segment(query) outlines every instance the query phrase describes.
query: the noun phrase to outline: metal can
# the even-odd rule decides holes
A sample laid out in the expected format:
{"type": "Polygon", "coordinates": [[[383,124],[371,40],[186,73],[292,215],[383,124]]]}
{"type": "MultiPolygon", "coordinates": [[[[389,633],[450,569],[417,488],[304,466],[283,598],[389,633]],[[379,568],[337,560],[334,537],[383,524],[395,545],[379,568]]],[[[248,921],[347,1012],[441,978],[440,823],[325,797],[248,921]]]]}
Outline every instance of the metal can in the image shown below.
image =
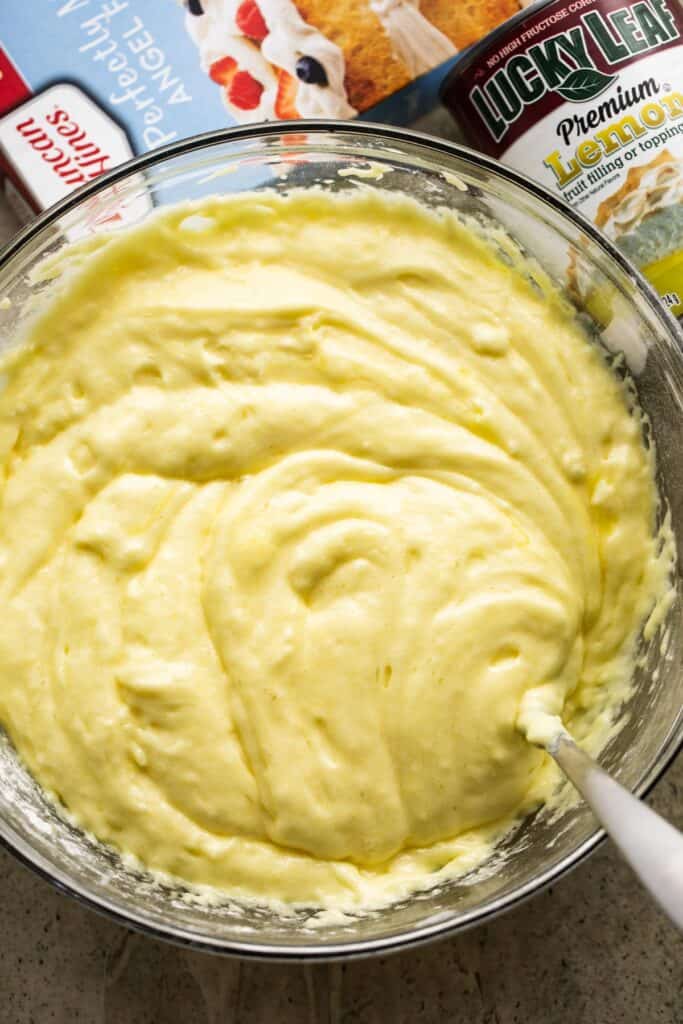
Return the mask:
{"type": "Polygon", "coordinates": [[[676,315],[683,315],[683,8],[678,0],[544,0],[522,11],[469,50],[442,84],[441,98],[470,145],[535,178],[594,222],[653,284],[667,307],[676,315]]]}

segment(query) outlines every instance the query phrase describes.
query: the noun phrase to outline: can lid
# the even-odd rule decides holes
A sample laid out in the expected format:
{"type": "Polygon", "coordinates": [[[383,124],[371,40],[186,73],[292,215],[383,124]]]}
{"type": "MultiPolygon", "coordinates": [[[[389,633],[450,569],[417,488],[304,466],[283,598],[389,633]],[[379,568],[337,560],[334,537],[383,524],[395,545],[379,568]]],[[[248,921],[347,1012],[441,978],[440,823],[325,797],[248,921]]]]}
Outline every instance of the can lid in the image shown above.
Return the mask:
{"type": "Polygon", "coordinates": [[[557,0],[537,0],[517,12],[464,51],[462,55],[456,60],[455,64],[441,82],[439,90],[439,100],[448,107],[446,96],[456,84],[459,77],[469,70],[478,59],[501,39],[504,34],[540,10],[557,2],[557,0]]]}

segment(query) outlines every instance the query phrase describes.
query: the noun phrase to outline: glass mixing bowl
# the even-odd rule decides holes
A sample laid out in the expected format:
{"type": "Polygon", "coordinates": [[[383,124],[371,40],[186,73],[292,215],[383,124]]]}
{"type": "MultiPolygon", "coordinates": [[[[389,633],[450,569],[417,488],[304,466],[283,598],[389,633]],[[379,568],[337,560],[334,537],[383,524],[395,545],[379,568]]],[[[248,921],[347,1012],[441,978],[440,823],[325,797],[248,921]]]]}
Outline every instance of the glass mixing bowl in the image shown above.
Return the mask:
{"type": "MultiPolygon", "coordinates": [[[[84,187],[49,210],[12,241],[0,258],[0,295],[12,303],[0,316],[0,329],[7,344],[27,308],[35,304],[46,285],[31,273],[39,262],[85,232],[106,230],[144,218],[157,205],[254,188],[320,187],[336,191],[369,188],[406,192],[428,205],[454,207],[484,222],[498,222],[571,296],[600,342],[613,352],[623,352],[656,443],[659,484],[678,542],[678,566],[683,565],[683,368],[681,330],[645,282],[593,226],[530,180],[473,151],[410,132],[358,123],[295,122],[229,130],[194,138],[139,158],[84,187]]],[[[0,837],[15,854],[63,890],[132,927],[212,951],[269,958],[325,958],[381,952],[444,935],[490,918],[562,875],[593,850],[603,835],[581,802],[556,817],[541,812],[525,819],[481,870],[379,911],[339,923],[329,920],[311,928],[310,913],[302,909],[286,916],[262,907],[195,901],[181,885],[167,884],[127,864],[112,851],[61,819],[19,762],[7,738],[0,734],[0,837]]],[[[643,649],[634,692],[621,714],[622,728],[601,755],[602,764],[630,789],[643,795],[671,762],[683,739],[683,647],[681,581],[678,577],[676,601],[670,609],[665,635],[643,649]]]]}

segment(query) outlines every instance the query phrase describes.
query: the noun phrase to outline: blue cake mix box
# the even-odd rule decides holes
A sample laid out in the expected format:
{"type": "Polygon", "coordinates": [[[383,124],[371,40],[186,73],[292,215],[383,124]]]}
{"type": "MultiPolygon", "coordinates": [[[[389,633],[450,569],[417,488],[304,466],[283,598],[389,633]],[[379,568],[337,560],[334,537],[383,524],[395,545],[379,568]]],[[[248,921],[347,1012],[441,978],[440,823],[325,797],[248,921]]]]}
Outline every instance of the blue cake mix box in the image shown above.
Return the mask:
{"type": "Polygon", "coordinates": [[[358,0],[338,4],[335,0],[24,0],[0,3],[0,162],[6,194],[24,215],[45,208],[74,189],[133,156],[193,134],[241,123],[305,117],[362,118],[407,124],[435,104],[439,84],[461,50],[518,10],[518,0],[358,0]]]}

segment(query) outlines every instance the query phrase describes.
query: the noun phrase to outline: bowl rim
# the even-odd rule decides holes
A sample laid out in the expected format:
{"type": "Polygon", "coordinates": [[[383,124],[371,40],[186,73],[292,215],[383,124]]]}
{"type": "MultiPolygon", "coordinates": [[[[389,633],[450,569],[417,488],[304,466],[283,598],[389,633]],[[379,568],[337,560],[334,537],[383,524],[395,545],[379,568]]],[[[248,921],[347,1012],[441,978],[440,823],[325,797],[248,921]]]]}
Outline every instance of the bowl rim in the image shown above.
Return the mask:
{"type": "MultiPolygon", "coordinates": [[[[631,281],[654,316],[677,343],[678,351],[683,354],[683,328],[665,307],[654,289],[626,258],[587,218],[529,177],[472,148],[415,130],[359,120],[306,119],[291,121],[273,121],[226,128],[191,136],[138,156],[119,165],[73,191],[38,215],[0,250],[0,271],[44,230],[78,207],[86,200],[122,180],[170,159],[226,143],[293,135],[339,135],[375,138],[422,147],[428,156],[451,155],[503,178],[548,206],[584,232],[612,260],[631,281]]],[[[404,950],[455,934],[483,923],[520,904],[575,868],[606,839],[606,834],[599,825],[575,850],[522,886],[454,918],[440,913],[438,919],[383,937],[315,943],[264,943],[201,935],[191,929],[164,925],[158,914],[130,910],[98,894],[62,870],[56,870],[0,818],[0,845],[60,892],[117,923],[147,935],[199,951],[267,962],[320,962],[365,958],[404,950]]],[[[683,709],[662,744],[658,766],[649,766],[633,792],[644,798],[662,777],[683,748],[683,709]]]]}

